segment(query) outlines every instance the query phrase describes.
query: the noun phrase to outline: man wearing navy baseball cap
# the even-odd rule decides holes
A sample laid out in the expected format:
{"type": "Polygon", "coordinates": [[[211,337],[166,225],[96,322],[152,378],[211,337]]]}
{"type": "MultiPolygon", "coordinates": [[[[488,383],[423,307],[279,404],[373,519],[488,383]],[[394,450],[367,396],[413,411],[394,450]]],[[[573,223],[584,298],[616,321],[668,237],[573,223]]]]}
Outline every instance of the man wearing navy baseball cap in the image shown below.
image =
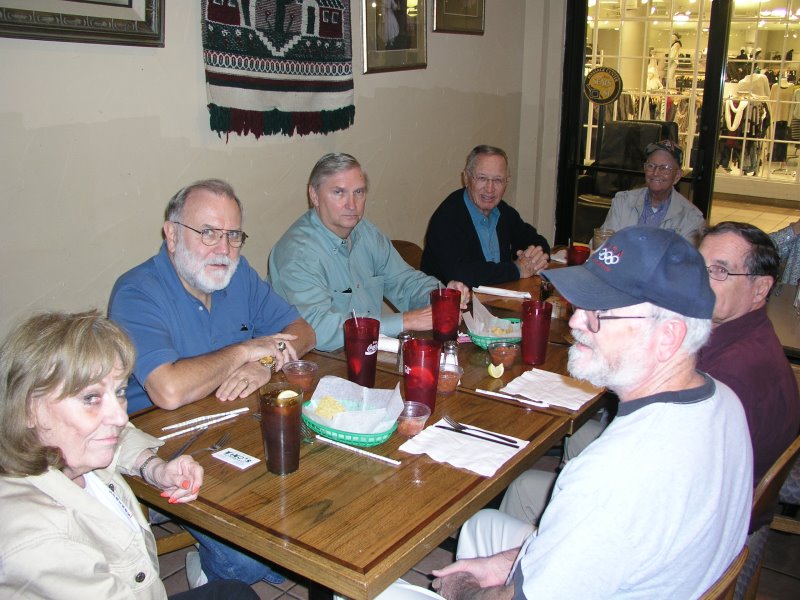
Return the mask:
{"type": "Polygon", "coordinates": [[[572,376],[615,391],[621,400],[617,416],[600,437],[562,469],[538,528],[498,511],[481,511],[462,528],[456,563],[436,572],[433,586],[444,598],[460,600],[485,593],[492,586],[498,598],[698,598],[721,574],[744,545],[750,515],[752,490],[752,453],[746,420],[739,400],[729,387],[695,369],[696,353],[708,339],[715,300],[703,258],[691,244],[673,232],[647,227],[631,227],[614,234],[584,265],[548,271],[543,274],[576,309],[569,322],[576,341],[569,354],[569,369],[572,376]]]}

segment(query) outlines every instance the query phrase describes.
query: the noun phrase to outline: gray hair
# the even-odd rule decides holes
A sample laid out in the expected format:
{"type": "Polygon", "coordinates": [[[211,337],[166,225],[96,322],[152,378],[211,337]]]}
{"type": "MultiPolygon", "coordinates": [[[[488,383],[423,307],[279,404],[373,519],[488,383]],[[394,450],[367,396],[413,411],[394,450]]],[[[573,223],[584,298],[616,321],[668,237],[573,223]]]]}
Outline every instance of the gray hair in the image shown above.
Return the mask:
{"type": "Polygon", "coordinates": [[[505,151],[498,147],[487,145],[479,145],[474,147],[468,156],[466,162],[465,170],[470,173],[472,173],[472,167],[479,156],[484,155],[488,155],[501,156],[505,162],[508,171],[509,165],[508,157],[505,151]]]}
{"type": "Polygon", "coordinates": [[[170,221],[181,220],[184,206],[190,195],[195,191],[204,190],[219,196],[225,196],[234,200],[239,208],[242,222],[244,221],[244,209],[232,186],[228,183],[220,179],[211,178],[197,181],[179,190],[170,200],[165,211],[165,220],[170,221]]]}
{"type": "Polygon", "coordinates": [[[325,180],[332,175],[352,169],[357,167],[361,172],[365,181],[365,188],[368,190],[369,181],[366,173],[358,160],[349,154],[343,153],[328,153],[321,157],[314,166],[309,177],[308,185],[317,191],[325,180]]]}
{"type": "Polygon", "coordinates": [[[683,321],[686,326],[686,335],[681,345],[681,349],[691,356],[696,355],[699,350],[705,345],[711,333],[712,325],[711,319],[704,319],[689,317],[662,307],[651,304],[651,316],[656,324],[669,320],[676,320],[683,321]]]}

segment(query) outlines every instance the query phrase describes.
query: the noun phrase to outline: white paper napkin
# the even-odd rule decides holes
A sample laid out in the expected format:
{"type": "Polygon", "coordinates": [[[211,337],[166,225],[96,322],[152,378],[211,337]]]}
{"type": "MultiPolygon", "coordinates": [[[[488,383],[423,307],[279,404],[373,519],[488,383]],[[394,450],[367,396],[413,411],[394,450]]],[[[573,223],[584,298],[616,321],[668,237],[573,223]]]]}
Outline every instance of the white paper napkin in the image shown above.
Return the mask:
{"type": "Polygon", "coordinates": [[[472,307],[472,315],[468,312],[462,313],[464,323],[472,334],[482,336],[500,339],[507,338],[519,338],[521,334],[521,324],[494,316],[480,301],[476,296],[473,296],[472,307]]]}
{"type": "Polygon", "coordinates": [[[567,249],[562,249],[550,255],[550,260],[563,264],[567,263],[567,249]]]}
{"type": "Polygon", "coordinates": [[[513,380],[498,391],[514,394],[519,394],[532,400],[538,400],[546,402],[552,406],[558,406],[572,410],[578,410],[587,402],[603,390],[588,383],[566,376],[538,369],[531,369],[513,380]]]}
{"type": "MultiPolygon", "coordinates": [[[[515,438],[504,433],[500,434],[518,441],[519,448],[516,448],[479,439],[452,431],[428,425],[421,433],[405,442],[399,449],[412,454],[426,454],[436,461],[450,464],[456,467],[466,469],[487,477],[493,476],[500,467],[528,444],[528,441],[515,438]]],[[[449,427],[443,419],[433,425],[442,425],[449,427]]],[[[479,434],[479,431],[472,431],[472,425],[469,432],[479,434]]]]}
{"type": "Polygon", "coordinates": [[[480,293],[502,297],[525,299],[531,299],[531,294],[528,292],[523,292],[510,290],[488,286],[478,286],[473,288],[473,292],[480,293]]]}
{"type": "Polygon", "coordinates": [[[399,349],[399,341],[397,338],[386,336],[380,333],[378,341],[378,350],[392,353],[397,354],[399,349]]]}

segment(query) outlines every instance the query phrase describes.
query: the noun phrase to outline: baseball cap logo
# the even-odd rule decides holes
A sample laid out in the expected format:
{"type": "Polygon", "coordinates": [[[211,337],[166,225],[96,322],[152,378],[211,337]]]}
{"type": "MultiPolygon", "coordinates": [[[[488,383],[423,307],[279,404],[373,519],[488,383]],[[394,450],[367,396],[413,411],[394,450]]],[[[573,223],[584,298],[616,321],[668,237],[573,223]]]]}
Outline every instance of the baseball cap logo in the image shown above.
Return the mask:
{"type": "Polygon", "coordinates": [[[620,261],[621,252],[615,254],[612,250],[605,247],[602,247],[598,253],[597,259],[602,262],[609,266],[616,264],[620,261]]]}

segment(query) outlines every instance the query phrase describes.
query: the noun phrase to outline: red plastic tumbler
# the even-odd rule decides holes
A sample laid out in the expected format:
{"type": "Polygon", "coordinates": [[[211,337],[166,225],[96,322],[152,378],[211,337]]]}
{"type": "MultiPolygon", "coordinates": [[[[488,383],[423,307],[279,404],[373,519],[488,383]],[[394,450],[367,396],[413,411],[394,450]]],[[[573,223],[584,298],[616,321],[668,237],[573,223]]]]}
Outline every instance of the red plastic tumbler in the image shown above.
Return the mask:
{"type": "Polygon", "coordinates": [[[364,317],[347,319],[344,324],[344,342],[348,373],[348,379],[353,382],[365,387],[374,387],[375,381],[380,322],[375,319],[364,317]]]}
{"type": "Polygon", "coordinates": [[[535,365],[545,362],[549,335],[552,311],[552,303],[536,300],[523,302],[522,309],[522,355],[524,363],[535,365]]]}
{"type": "Polygon", "coordinates": [[[567,266],[573,266],[580,265],[586,262],[590,255],[590,250],[588,246],[582,245],[572,245],[567,250],[567,266]]]}
{"type": "Polygon", "coordinates": [[[439,371],[440,357],[442,345],[440,341],[425,339],[410,339],[404,343],[403,351],[404,363],[404,373],[405,401],[413,401],[422,403],[428,406],[433,413],[435,406],[439,371]]]}
{"type": "Polygon", "coordinates": [[[434,339],[441,342],[457,339],[458,328],[460,316],[461,292],[457,290],[447,288],[445,289],[438,289],[431,291],[430,298],[432,310],[433,332],[434,339]]]}

